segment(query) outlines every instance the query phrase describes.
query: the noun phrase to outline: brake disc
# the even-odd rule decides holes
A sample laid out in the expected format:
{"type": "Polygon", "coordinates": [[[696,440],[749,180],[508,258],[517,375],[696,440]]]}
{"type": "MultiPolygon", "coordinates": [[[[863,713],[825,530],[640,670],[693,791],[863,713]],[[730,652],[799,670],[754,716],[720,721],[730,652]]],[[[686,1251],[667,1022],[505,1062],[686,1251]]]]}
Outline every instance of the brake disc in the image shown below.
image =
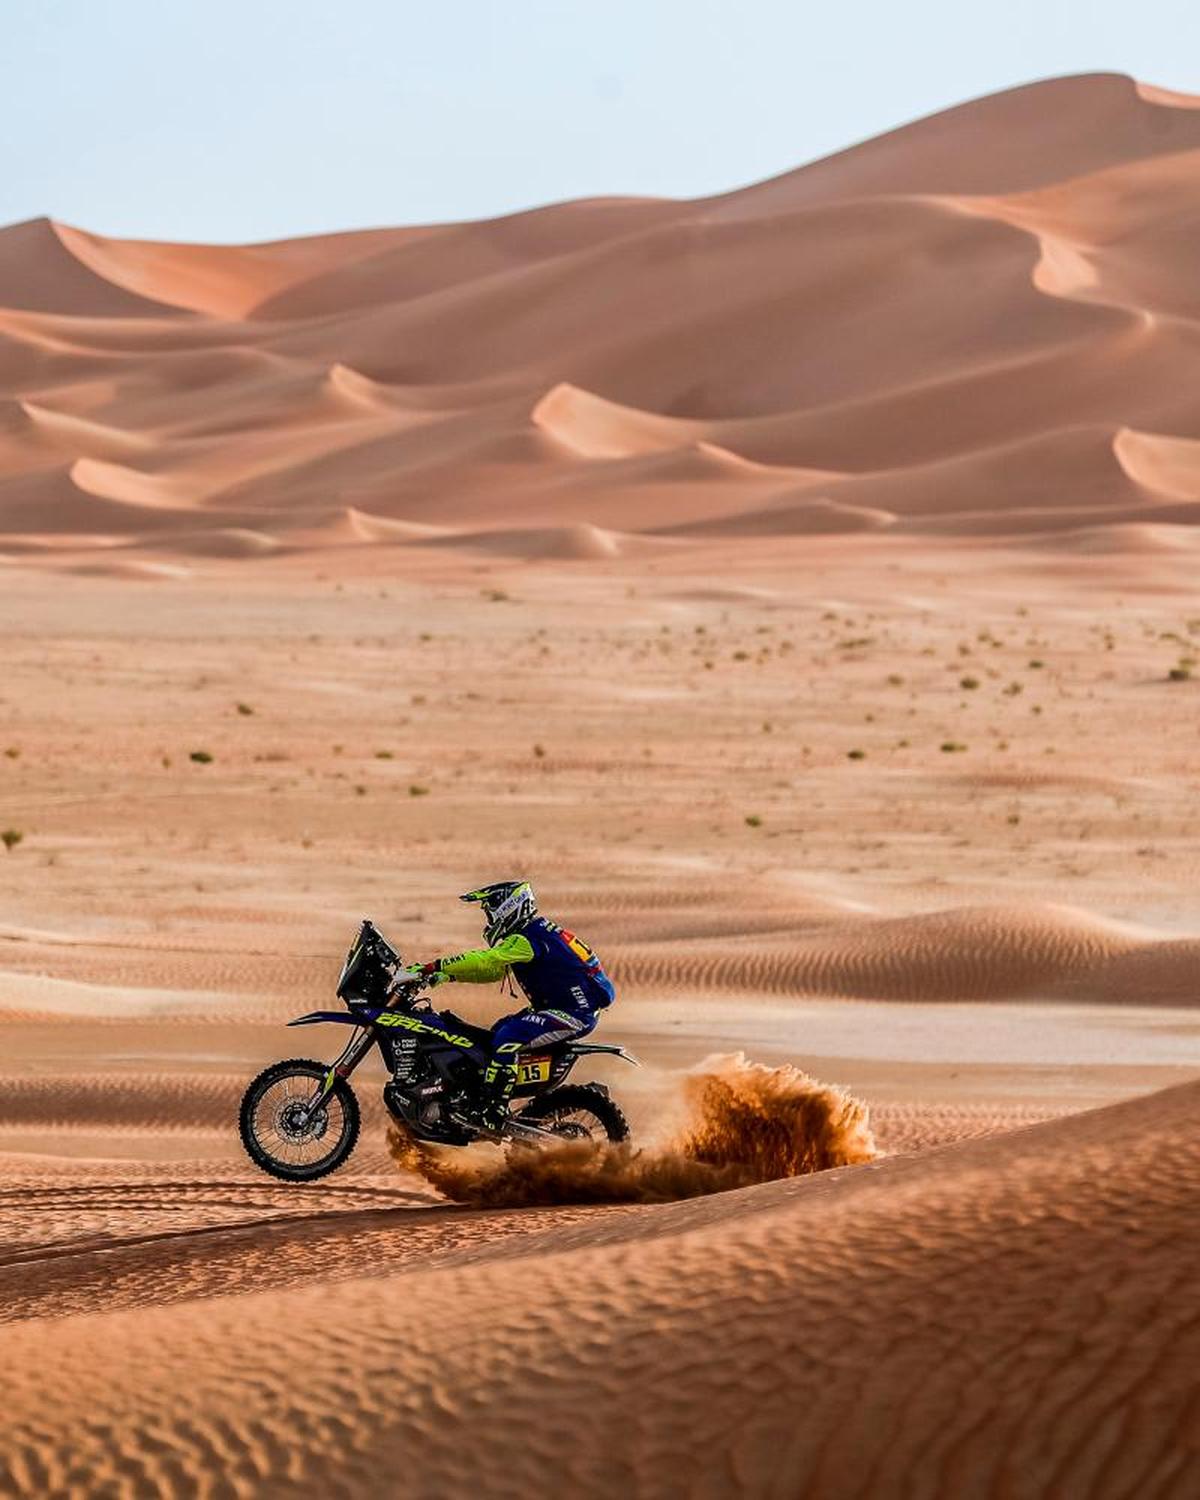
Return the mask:
{"type": "Polygon", "coordinates": [[[292,1103],[281,1109],[278,1119],[278,1126],[280,1133],[290,1140],[298,1142],[312,1139],[321,1140],[328,1129],[329,1120],[327,1110],[321,1109],[306,1118],[305,1105],[298,1103],[292,1103]]]}

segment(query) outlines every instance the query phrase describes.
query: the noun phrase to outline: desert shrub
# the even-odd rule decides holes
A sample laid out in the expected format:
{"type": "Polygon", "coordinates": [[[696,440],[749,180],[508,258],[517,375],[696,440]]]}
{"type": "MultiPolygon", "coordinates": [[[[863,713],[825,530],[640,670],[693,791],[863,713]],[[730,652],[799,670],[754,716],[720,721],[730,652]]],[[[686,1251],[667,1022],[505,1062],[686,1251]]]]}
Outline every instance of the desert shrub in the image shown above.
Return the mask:
{"type": "Polygon", "coordinates": [[[0,832],[0,840],[4,845],[7,852],[10,852],[23,841],[24,835],[20,830],[9,828],[0,832]]]}
{"type": "Polygon", "coordinates": [[[208,764],[212,762],[214,758],[212,754],[205,750],[196,750],[189,753],[189,759],[198,764],[208,764]]]}

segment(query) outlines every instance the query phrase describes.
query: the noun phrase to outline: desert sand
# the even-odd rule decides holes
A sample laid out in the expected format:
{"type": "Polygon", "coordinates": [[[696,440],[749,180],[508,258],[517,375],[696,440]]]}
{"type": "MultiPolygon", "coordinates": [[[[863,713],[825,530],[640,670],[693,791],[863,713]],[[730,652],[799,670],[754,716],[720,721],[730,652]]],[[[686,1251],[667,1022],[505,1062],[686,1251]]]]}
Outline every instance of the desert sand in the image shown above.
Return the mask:
{"type": "MultiPolygon", "coordinates": [[[[485,223],[377,230],[242,248],[121,242],[45,220],[0,229],[0,828],[0,1244],[1,1494],[20,1496],[460,1496],[1193,1497],[1200,1486],[1200,1081],[1200,802],[1200,312],[1195,279],[1200,102],[1111,75],[1060,79],[971,103],[771,181],[707,201],[576,201],[485,223]],[[341,1039],[281,1023],[329,1002],[343,950],[365,913],[412,959],[462,949],[478,935],[456,892],[515,873],[600,950],[621,992],[597,1039],[625,1041],[645,1066],[596,1065],[628,1110],[642,1155],[619,1191],[455,1182],[389,1146],[376,1061],[355,1074],[365,1133],[346,1168],[311,1188],[273,1183],[241,1157],[234,1117],[248,1078],[275,1057],[332,1055],[341,1039]],[[766,1068],[801,1068],[848,1111],[841,1156],[697,1187],[662,1167],[686,1122],[695,1070],[727,1074],[737,1053],[766,1068]]],[[[502,1013],[504,997],[461,987],[454,1005],[479,1021],[502,1013]]]]}

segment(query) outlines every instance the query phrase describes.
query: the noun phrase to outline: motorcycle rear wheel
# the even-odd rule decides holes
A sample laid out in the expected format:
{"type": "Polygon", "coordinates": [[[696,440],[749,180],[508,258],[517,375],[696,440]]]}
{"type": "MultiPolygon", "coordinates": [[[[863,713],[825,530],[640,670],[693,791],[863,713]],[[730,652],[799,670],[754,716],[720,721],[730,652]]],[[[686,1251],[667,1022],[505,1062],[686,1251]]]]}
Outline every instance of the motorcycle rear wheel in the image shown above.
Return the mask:
{"type": "Polygon", "coordinates": [[[328,1065],[309,1059],[291,1059],[269,1066],[252,1081],[244,1094],[239,1113],[240,1136],[249,1157],[262,1171],[287,1182],[313,1182],[342,1166],[356,1145],[361,1125],[358,1101],[347,1081],[339,1076],[317,1115],[306,1123],[303,1113],[308,1100],[316,1095],[329,1071],[328,1065]],[[332,1140],[328,1150],[320,1149],[327,1136],[332,1140]]]}
{"type": "Polygon", "coordinates": [[[622,1109],[603,1089],[594,1085],[565,1085],[537,1096],[516,1116],[518,1120],[548,1129],[565,1140],[590,1140],[596,1145],[621,1143],[629,1138],[630,1128],[622,1109]]]}

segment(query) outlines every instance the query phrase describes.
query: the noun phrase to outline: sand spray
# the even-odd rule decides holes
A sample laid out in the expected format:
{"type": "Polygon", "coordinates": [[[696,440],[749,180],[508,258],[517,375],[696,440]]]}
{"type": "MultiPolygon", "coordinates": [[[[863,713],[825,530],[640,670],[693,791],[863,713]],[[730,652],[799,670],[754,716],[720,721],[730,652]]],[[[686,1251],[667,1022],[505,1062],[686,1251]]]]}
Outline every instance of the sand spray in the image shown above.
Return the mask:
{"type": "Polygon", "coordinates": [[[599,1148],[585,1142],[565,1142],[556,1148],[503,1150],[493,1147],[443,1148],[416,1141],[397,1125],[389,1130],[389,1148],[399,1168],[420,1175],[452,1201],[479,1207],[672,1201],[869,1161],[877,1155],[866,1106],[842,1090],[820,1083],[793,1066],[767,1067],[733,1054],[709,1057],[682,1077],[683,1119],[668,1140],[658,1146],[610,1145],[599,1148]]]}

